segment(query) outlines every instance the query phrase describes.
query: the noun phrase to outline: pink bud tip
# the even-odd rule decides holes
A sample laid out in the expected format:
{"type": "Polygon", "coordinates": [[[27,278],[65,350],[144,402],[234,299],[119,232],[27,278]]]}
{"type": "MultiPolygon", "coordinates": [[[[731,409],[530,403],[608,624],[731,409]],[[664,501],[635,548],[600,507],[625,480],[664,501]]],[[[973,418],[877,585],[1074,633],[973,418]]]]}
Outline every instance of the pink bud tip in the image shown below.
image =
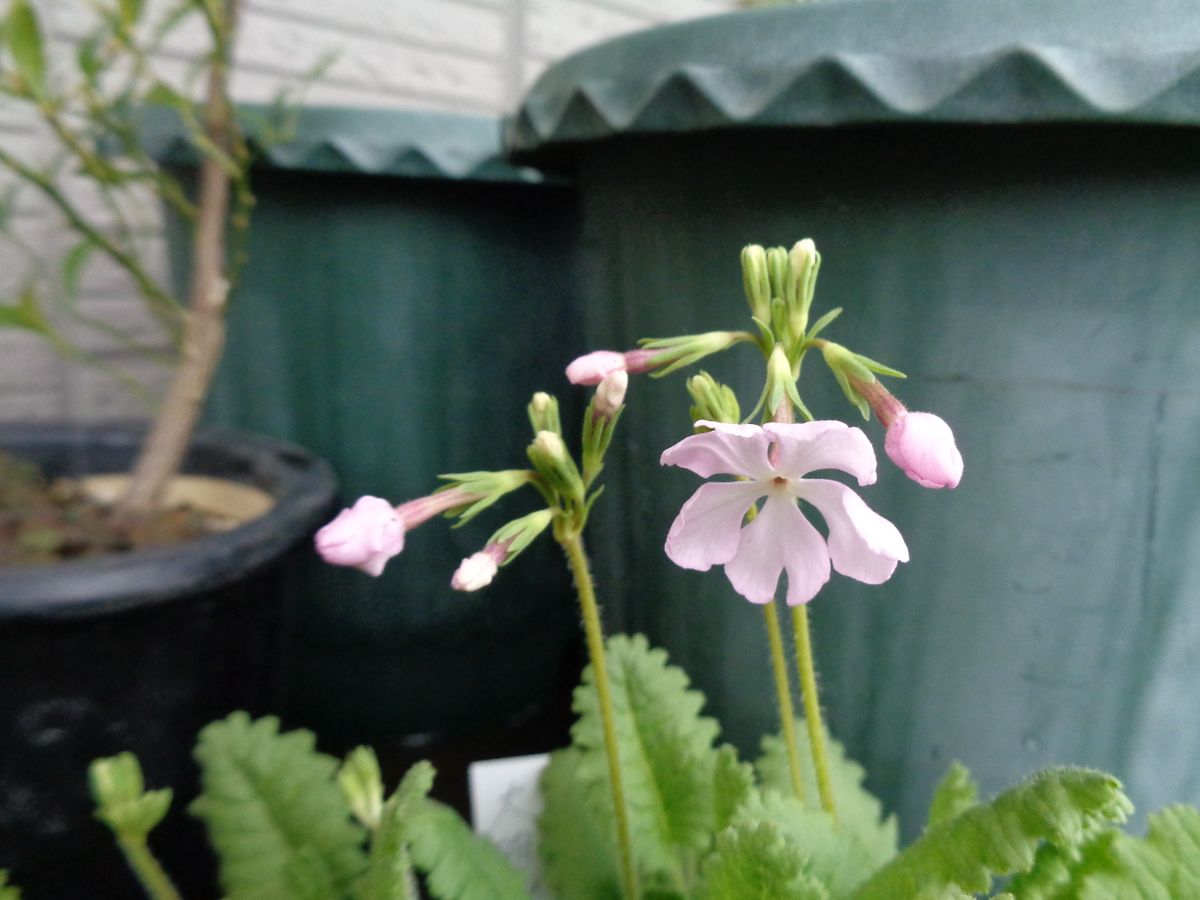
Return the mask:
{"type": "Polygon", "coordinates": [[[357,568],[373,576],[381,574],[388,560],[403,551],[405,535],[405,524],[392,505],[382,498],[364,495],[350,508],[342,510],[337,517],[316,532],[314,543],[317,551],[325,561],[331,564],[357,568]]]}
{"type": "Polygon", "coordinates": [[[455,590],[467,592],[479,590],[492,582],[498,570],[497,562],[493,554],[485,550],[477,552],[471,556],[463,559],[451,580],[451,587],[455,590]]]}
{"type": "Polygon", "coordinates": [[[955,488],[963,475],[964,463],[949,425],[935,414],[920,412],[904,412],[894,419],[887,431],[885,442],[885,450],[890,459],[910,478],[925,488],[955,488]]]}
{"type": "Polygon", "coordinates": [[[566,373],[569,382],[578,385],[597,385],[612,372],[626,369],[625,354],[614,351],[598,350],[587,354],[576,359],[567,366],[566,373]]]}

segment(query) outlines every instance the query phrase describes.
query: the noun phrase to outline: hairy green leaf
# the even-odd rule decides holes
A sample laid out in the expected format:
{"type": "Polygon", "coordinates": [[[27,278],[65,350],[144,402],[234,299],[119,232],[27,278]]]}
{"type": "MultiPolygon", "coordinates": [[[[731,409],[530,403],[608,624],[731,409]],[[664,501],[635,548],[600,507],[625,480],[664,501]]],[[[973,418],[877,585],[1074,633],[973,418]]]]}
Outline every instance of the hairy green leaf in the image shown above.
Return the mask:
{"type": "Polygon", "coordinates": [[[425,800],[405,817],[403,825],[414,865],[427,876],[427,885],[432,896],[438,900],[526,900],[529,896],[522,874],[487,840],[474,834],[453,809],[434,801],[425,800]]]}
{"type": "MultiPolygon", "coordinates": [[[[705,699],[701,693],[689,689],[688,677],[680,668],[668,665],[666,652],[651,648],[645,636],[616,635],[606,643],[606,660],[613,698],[615,726],[631,834],[638,867],[644,878],[682,889],[686,881],[686,852],[704,849],[712,838],[714,813],[713,774],[717,754],[712,745],[719,730],[716,721],[699,715],[705,699]]],[[[590,665],[574,695],[574,708],[580,717],[572,729],[573,743],[583,751],[577,770],[593,809],[612,809],[599,703],[590,665]]]]}
{"type": "Polygon", "coordinates": [[[714,809],[714,831],[719,832],[729,826],[740,809],[748,803],[757,793],[753,768],[750,764],[739,761],[735,747],[724,745],[719,748],[714,770],[713,783],[714,809]]]}
{"type": "Polygon", "coordinates": [[[1115,830],[1107,828],[1077,847],[1061,847],[1045,842],[1038,849],[1032,866],[1028,871],[1018,874],[1011,879],[1009,888],[1021,900],[1078,900],[1078,887],[1088,873],[1110,871],[1115,864],[1111,845],[1121,834],[1115,830]]]}
{"type": "MultiPolygon", "coordinates": [[[[861,766],[846,757],[844,747],[826,733],[827,754],[831,785],[841,833],[854,839],[855,846],[848,848],[856,856],[860,854],[869,871],[881,866],[895,855],[898,844],[898,827],[894,816],[884,817],[881,802],[862,785],[866,773],[861,766]]],[[[767,736],[762,741],[763,754],[756,763],[763,789],[773,789],[786,796],[793,795],[785,745],[781,736],[767,736]]],[[[801,740],[798,748],[801,759],[801,774],[805,787],[806,807],[817,811],[819,792],[809,741],[801,740]]],[[[797,734],[806,735],[807,726],[801,717],[796,722],[797,734]]]]}
{"type": "Polygon", "coordinates": [[[190,808],[207,826],[211,843],[219,853],[221,883],[230,900],[286,900],[296,896],[301,880],[331,891],[327,896],[345,896],[364,866],[362,830],[351,821],[348,808],[334,780],[339,761],[314,750],[314,735],[302,730],[279,734],[279,722],[274,716],[252,721],[246,713],[240,711],[203,729],[195,753],[202,770],[202,793],[190,808]]]}
{"type": "Polygon", "coordinates": [[[967,768],[960,762],[954,761],[936,788],[929,811],[927,828],[955,817],[978,804],[978,787],[967,768]]]}
{"type": "Polygon", "coordinates": [[[543,808],[539,821],[539,852],[546,881],[556,897],[578,900],[621,900],[620,880],[616,859],[615,826],[610,805],[594,805],[588,802],[583,784],[576,774],[584,751],[571,747],[552,753],[540,780],[543,808]]]}
{"type": "Polygon", "coordinates": [[[1108,823],[1122,821],[1132,808],[1116,778],[1100,772],[1076,768],[1062,768],[1043,771],[985,805],[975,807],[933,827],[878,872],[853,895],[859,900],[888,900],[919,895],[923,891],[940,891],[952,886],[966,892],[988,891],[994,876],[1027,871],[1033,865],[1039,844],[1044,840],[1061,847],[1078,847],[1108,823]]]}
{"type": "Polygon", "coordinates": [[[12,0],[5,23],[4,35],[17,70],[33,95],[37,97],[45,94],[45,56],[42,32],[36,12],[29,0],[12,0]]]}
{"type": "Polygon", "coordinates": [[[715,850],[707,859],[702,870],[703,879],[698,894],[699,900],[828,900],[830,894],[819,881],[806,873],[806,853],[784,837],[779,828],[769,821],[745,821],[727,828],[718,835],[715,850]]]}
{"type": "Polygon", "coordinates": [[[1112,842],[1112,869],[1076,872],[1082,881],[1077,894],[1080,900],[1171,900],[1200,897],[1200,810],[1193,807],[1172,806],[1150,816],[1148,834],[1143,840],[1120,834],[1112,842]]]}
{"type": "MultiPolygon", "coordinates": [[[[420,761],[408,770],[397,789],[384,805],[379,820],[379,826],[372,839],[367,870],[356,887],[356,896],[362,900],[418,900],[412,883],[411,862],[405,826],[408,819],[425,801],[434,781],[434,769],[428,762],[420,761]]],[[[360,765],[364,760],[360,753],[360,765]]]]}

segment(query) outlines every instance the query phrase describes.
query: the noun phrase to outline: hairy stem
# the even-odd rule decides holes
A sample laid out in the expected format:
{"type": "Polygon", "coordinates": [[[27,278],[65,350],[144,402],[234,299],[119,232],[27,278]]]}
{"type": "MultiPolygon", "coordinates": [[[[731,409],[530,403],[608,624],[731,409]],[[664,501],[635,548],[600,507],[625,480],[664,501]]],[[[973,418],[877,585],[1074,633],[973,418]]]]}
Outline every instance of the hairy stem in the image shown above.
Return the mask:
{"type": "Polygon", "coordinates": [[[783,736],[786,748],[790,775],[796,798],[803,801],[805,797],[805,790],[801,773],[801,766],[795,727],[795,717],[791,696],[791,691],[781,632],[775,602],[773,601],[762,606],[768,635],[773,666],[773,672],[783,736]]]}
{"type": "Polygon", "coordinates": [[[585,549],[580,534],[572,531],[557,537],[567,556],[576,587],[582,614],[586,639],[600,705],[611,792],[617,827],[617,842],[624,896],[629,900],[637,900],[640,894],[633,858],[628,818],[620,769],[612,699],[605,659],[603,634],[598,607],[585,549]]]}
{"type": "Polygon", "coordinates": [[[148,897],[152,900],[180,900],[180,895],[165,871],[149,849],[144,836],[134,837],[118,834],[118,843],[127,861],[148,897]]]}
{"type": "Polygon", "coordinates": [[[806,723],[822,807],[837,823],[837,818],[827,756],[824,729],[822,724],[810,635],[807,605],[800,605],[791,608],[794,632],[797,667],[799,671],[806,723]]]}

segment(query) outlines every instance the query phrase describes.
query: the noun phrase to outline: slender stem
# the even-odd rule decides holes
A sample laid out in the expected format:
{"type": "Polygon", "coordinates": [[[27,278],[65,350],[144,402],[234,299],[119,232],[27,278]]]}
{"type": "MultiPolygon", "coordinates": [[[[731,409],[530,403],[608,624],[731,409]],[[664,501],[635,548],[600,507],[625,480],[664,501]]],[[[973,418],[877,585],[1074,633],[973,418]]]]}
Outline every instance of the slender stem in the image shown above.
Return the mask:
{"type": "Polygon", "coordinates": [[[775,602],[771,601],[762,607],[768,635],[773,666],[774,678],[783,736],[786,748],[790,774],[793,788],[797,798],[803,802],[805,796],[805,791],[801,773],[801,767],[795,728],[795,716],[792,703],[790,686],[780,627],[775,602]]]}
{"type": "Polygon", "coordinates": [[[791,608],[795,639],[796,660],[800,678],[807,729],[822,807],[833,819],[836,825],[837,819],[826,749],[824,728],[822,724],[810,635],[807,605],[799,605],[791,608]]]}
{"type": "Polygon", "coordinates": [[[556,534],[566,553],[575,582],[581,609],[589,653],[599,700],[610,785],[617,827],[617,840],[624,896],[629,900],[637,900],[640,894],[634,865],[628,818],[620,769],[611,692],[605,660],[603,634],[594,588],[582,539],[578,532],[569,531],[561,535],[556,534]]]}
{"type": "Polygon", "coordinates": [[[165,871],[149,849],[144,836],[134,837],[118,833],[118,843],[128,863],[148,896],[154,900],[181,900],[179,893],[165,871]]]}

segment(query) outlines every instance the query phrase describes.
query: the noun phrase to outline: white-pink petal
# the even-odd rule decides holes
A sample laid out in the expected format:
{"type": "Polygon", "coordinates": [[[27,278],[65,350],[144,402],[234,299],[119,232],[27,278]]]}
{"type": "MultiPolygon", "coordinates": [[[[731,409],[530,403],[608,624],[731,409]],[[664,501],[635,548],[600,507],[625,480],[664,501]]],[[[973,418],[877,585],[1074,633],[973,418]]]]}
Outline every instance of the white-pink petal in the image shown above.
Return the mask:
{"type": "Polygon", "coordinates": [[[848,426],[841,422],[819,420],[811,422],[792,424],[768,423],[763,428],[777,443],[779,451],[778,472],[788,478],[800,478],[811,472],[826,469],[836,469],[854,476],[861,486],[875,483],[877,463],[873,445],[861,429],[848,426]]]}
{"type": "Polygon", "coordinates": [[[756,482],[718,482],[701,485],[684,505],[672,525],[666,539],[665,550],[671,561],[684,568],[705,571],[714,565],[724,564],[734,557],[740,542],[744,517],[751,506],[767,489],[756,482]]]}
{"type": "Polygon", "coordinates": [[[798,486],[797,493],[803,499],[813,504],[822,514],[829,529],[828,548],[834,569],[841,574],[869,584],[879,584],[889,580],[899,562],[908,562],[909,553],[904,539],[894,524],[874,511],[850,488],[836,481],[820,479],[806,479],[798,486]]]}
{"type": "Polygon", "coordinates": [[[780,574],[786,570],[788,577],[788,605],[807,603],[830,578],[830,560],[822,537],[800,512],[794,500],[785,493],[772,492],[754,520],[743,529],[736,555],[725,566],[725,572],[735,590],[751,602],[761,604],[769,603],[776,594],[780,574]]]}
{"type": "Polygon", "coordinates": [[[687,437],[663,452],[660,458],[660,464],[680,466],[706,478],[719,474],[746,476],[763,481],[773,478],[774,473],[768,459],[769,438],[761,427],[753,425],[735,425],[699,420],[696,424],[714,429],[687,437]]]}

